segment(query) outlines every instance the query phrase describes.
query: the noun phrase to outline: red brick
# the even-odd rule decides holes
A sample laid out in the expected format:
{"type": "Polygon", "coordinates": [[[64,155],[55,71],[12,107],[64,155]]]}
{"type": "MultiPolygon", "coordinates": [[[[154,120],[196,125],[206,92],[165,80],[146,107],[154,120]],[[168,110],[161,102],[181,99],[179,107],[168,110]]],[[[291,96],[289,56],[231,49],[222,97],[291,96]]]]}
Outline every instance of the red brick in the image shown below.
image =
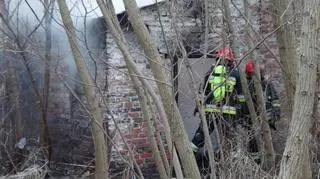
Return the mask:
{"type": "Polygon", "coordinates": [[[158,125],[160,126],[157,126],[157,130],[160,131],[164,131],[164,127],[162,125],[158,125]]]}
{"type": "Polygon", "coordinates": [[[123,136],[127,139],[131,139],[132,138],[132,134],[126,134],[123,136]]]}
{"type": "Polygon", "coordinates": [[[142,152],[144,153],[140,154],[140,158],[142,159],[151,158],[153,156],[152,152],[142,152]]]}
{"type": "Polygon", "coordinates": [[[167,160],[170,160],[170,153],[167,152],[166,155],[167,160]]]}
{"type": "Polygon", "coordinates": [[[274,56],[272,54],[268,53],[265,55],[265,58],[273,58],[274,56]]]}
{"type": "Polygon", "coordinates": [[[132,134],[137,134],[141,132],[141,128],[139,127],[135,127],[137,128],[132,128],[132,134]]]}
{"type": "Polygon", "coordinates": [[[139,118],[140,117],[140,113],[138,112],[130,112],[129,111],[128,116],[134,118],[139,118]]]}
{"type": "Polygon", "coordinates": [[[148,136],[147,135],[146,132],[142,132],[138,134],[139,139],[140,138],[144,138],[148,136]]]}
{"type": "Polygon", "coordinates": [[[126,109],[130,109],[132,105],[131,102],[124,102],[123,104],[123,108],[126,109]]]}
{"type": "Polygon", "coordinates": [[[145,138],[140,138],[138,139],[134,139],[133,142],[134,145],[139,145],[146,144],[147,143],[147,139],[145,138]]]}
{"type": "Polygon", "coordinates": [[[123,155],[127,155],[128,153],[128,151],[126,150],[120,151],[120,154],[123,155]]]}
{"type": "Polygon", "coordinates": [[[135,161],[138,163],[136,164],[140,165],[145,163],[145,160],[143,159],[139,159],[135,161]]]}
{"type": "Polygon", "coordinates": [[[147,129],[148,125],[147,122],[142,122],[142,128],[143,128],[147,129]]]}

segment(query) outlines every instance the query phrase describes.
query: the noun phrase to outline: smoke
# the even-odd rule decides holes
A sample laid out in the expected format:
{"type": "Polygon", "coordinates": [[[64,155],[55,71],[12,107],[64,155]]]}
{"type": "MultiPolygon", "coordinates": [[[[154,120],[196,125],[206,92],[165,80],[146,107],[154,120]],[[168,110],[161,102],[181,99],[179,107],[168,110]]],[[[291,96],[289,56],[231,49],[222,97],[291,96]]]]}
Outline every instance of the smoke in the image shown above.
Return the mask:
{"type": "MultiPolygon", "coordinates": [[[[35,69],[41,69],[41,59],[43,59],[45,52],[44,43],[45,45],[45,21],[44,17],[45,13],[45,8],[42,0],[10,0],[5,3],[8,10],[8,18],[11,26],[14,32],[19,38],[20,43],[26,45],[28,57],[32,58],[32,62],[31,66],[35,69]]],[[[54,69],[58,65],[60,69],[69,71],[67,77],[73,78],[76,73],[76,69],[66,33],[62,25],[62,21],[57,3],[55,3],[53,7],[51,32],[52,34],[52,59],[54,69]]],[[[99,17],[98,7],[90,0],[67,0],[68,7],[69,7],[73,22],[77,32],[77,37],[81,45],[84,46],[82,42],[84,41],[84,18],[86,17],[87,22],[94,18],[99,17]]],[[[83,54],[85,57],[86,51],[82,50],[83,54]]]]}
{"type": "MultiPolygon", "coordinates": [[[[39,70],[44,68],[38,68],[37,66],[41,65],[41,59],[43,59],[45,52],[44,46],[45,42],[44,16],[45,14],[44,0],[9,0],[6,5],[10,19],[10,23],[14,29],[15,33],[18,34],[20,39],[26,38],[22,41],[27,42],[28,55],[32,56],[33,62],[32,66],[39,70]]],[[[76,69],[67,37],[61,18],[57,2],[55,2],[52,15],[53,16],[52,23],[52,58],[57,60],[53,60],[53,65],[55,69],[61,69],[69,72],[66,76],[72,80],[76,74],[76,69]],[[55,68],[58,64],[60,68],[55,68]]],[[[94,43],[98,43],[97,39],[102,40],[98,38],[88,34],[89,29],[91,25],[92,20],[102,16],[97,4],[95,0],[66,0],[77,34],[78,41],[80,46],[82,55],[87,59],[88,59],[88,51],[84,42],[85,34],[85,27],[87,28],[87,37],[91,44],[94,43]]],[[[113,0],[115,8],[117,13],[124,11],[124,7],[122,1],[117,0],[113,0]]],[[[137,0],[138,5],[141,7],[155,3],[154,0],[137,0]]],[[[93,34],[97,36],[102,34],[93,34]]]]}

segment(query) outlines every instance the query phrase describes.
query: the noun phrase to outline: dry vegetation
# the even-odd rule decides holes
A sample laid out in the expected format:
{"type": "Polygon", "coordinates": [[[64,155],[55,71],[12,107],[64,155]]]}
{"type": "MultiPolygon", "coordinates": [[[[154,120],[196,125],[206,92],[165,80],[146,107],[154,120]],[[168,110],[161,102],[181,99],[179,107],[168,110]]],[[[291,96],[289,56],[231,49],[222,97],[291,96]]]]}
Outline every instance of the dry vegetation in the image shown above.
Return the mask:
{"type": "MultiPolygon", "coordinates": [[[[253,25],[252,10],[246,6],[238,8],[234,0],[217,2],[192,0],[187,4],[183,1],[166,1],[172,24],[174,38],[169,41],[176,45],[174,51],[167,45],[168,54],[173,62],[171,51],[181,56],[181,64],[187,71],[179,76],[187,75],[192,81],[192,94],[195,94],[201,120],[205,121],[204,107],[202,109],[203,96],[198,95],[196,78],[198,74],[189,60],[182,31],[180,25],[182,15],[190,15],[198,16],[202,26],[201,45],[198,50],[204,52],[205,56],[209,55],[210,43],[215,30],[210,28],[216,16],[210,8],[214,8],[221,13],[221,25],[223,29],[218,33],[220,45],[232,48],[236,55],[239,68],[241,72],[243,89],[248,89],[244,69],[244,64],[248,58],[254,58],[257,65],[259,52],[257,48],[263,45],[281,66],[272,64],[282,73],[284,88],[280,88],[280,94],[287,97],[287,102],[282,101],[282,113],[281,120],[277,122],[278,131],[272,131],[268,125],[259,68],[255,64],[255,89],[260,108],[254,109],[250,93],[244,93],[251,103],[250,116],[257,119],[253,136],[248,136],[247,132],[232,130],[232,140],[220,132],[219,137],[222,141],[220,153],[214,153],[207,126],[204,121],[205,137],[205,147],[209,154],[207,158],[210,168],[199,168],[191,148],[181,113],[175,100],[173,85],[178,77],[167,80],[163,67],[163,59],[142,19],[137,5],[134,0],[123,0],[133,30],[141,47],[150,67],[147,71],[154,75],[152,81],[139,69],[134,55],[130,52],[131,48],[121,28],[111,0],[96,0],[98,7],[101,11],[108,29],[125,63],[125,67],[138,95],[141,111],[148,128],[148,137],[159,177],[163,179],[170,178],[174,172],[176,178],[212,178],[245,179],[276,178],[283,179],[320,178],[319,156],[319,101],[320,31],[320,0],[300,0],[303,5],[300,10],[307,13],[300,14],[291,1],[272,0],[273,19],[275,27],[273,31],[263,37],[253,25]],[[248,151],[247,141],[254,136],[259,140],[259,156],[261,162],[257,162],[248,151]],[[291,23],[292,18],[301,19],[294,23],[301,23],[301,36],[298,48],[291,23]],[[280,57],[276,56],[270,49],[266,40],[276,34],[280,57]],[[246,26],[245,30],[239,30],[232,22],[236,20],[232,14],[233,9],[240,14],[246,26]],[[162,143],[156,129],[156,120],[164,126],[165,136],[162,143]],[[247,44],[247,49],[239,47],[243,43],[247,44]],[[240,40],[240,33],[244,34],[245,39],[240,40]],[[166,152],[171,156],[168,161],[166,152]],[[191,3],[193,8],[187,8],[191,3]],[[292,60],[295,66],[290,66],[292,60]],[[167,152],[163,142],[167,145],[167,152]]],[[[0,32],[1,46],[0,71],[0,103],[1,107],[0,124],[0,179],[30,179],[53,178],[57,175],[84,178],[147,178],[146,170],[140,166],[136,160],[134,151],[128,150],[127,155],[121,156],[123,163],[114,171],[116,165],[111,162],[113,150],[114,136],[118,133],[125,148],[130,149],[122,130],[117,123],[105,92],[92,75],[91,68],[87,68],[86,59],[81,54],[84,46],[88,47],[87,41],[80,38],[81,32],[72,20],[71,8],[83,8],[87,1],[81,0],[72,7],[64,0],[38,0],[44,12],[41,17],[27,0],[0,0],[0,17],[1,21],[0,32]],[[57,76],[80,105],[90,123],[95,157],[81,164],[56,162],[52,156],[54,152],[51,144],[52,140],[48,131],[50,127],[47,123],[50,100],[49,95],[52,83],[51,78],[53,74],[57,76]],[[63,74],[57,60],[60,56],[52,48],[52,21],[58,21],[61,28],[65,30],[71,55],[79,76],[78,86],[84,89],[82,97],[68,85],[67,74],[63,74]],[[32,15],[37,19],[36,26],[20,30],[22,24],[27,24],[18,13],[20,6],[19,2],[27,4],[32,15]],[[102,114],[106,111],[115,126],[111,131],[102,114]],[[39,129],[26,129],[29,120],[36,118],[39,129]],[[27,138],[26,143],[18,143],[28,133],[33,137],[27,138]],[[22,111],[27,106],[32,104],[34,108],[30,111],[22,111]],[[61,15],[62,20],[58,20],[54,15],[61,15]],[[28,87],[24,93],[20,86],[28,87]]],[[[89,51],[91,63],[97,65],[97,55],[89,51]]],[[[240,3],[254,3],[249,0],[244,0],[240,3]]],[[[106,60],[104,68],[111,68],[106,60]]],[[[86,8],[82,17],[89,15],[86,8]]],[[[169,42],[163,33],[164,42],[169,42]]],[[[160,28],[164,28],[160,22],[160,28]]]]}

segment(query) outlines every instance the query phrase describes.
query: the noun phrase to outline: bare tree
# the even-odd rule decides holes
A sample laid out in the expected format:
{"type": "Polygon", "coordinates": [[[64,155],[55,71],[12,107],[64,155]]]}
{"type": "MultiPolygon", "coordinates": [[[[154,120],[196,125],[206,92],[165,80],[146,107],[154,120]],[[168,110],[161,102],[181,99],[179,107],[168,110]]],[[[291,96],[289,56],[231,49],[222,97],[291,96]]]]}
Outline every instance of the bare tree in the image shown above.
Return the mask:
{"type": "MultiPolygon", "coordinates": [[[[259,144],[260,151],[262,154],[262,164],[263,168],[267,171],[270,171],[274,169],[275,165],[275,153],[272,141],[271,131],[268,122],[265,103],[266,104],[263,93],[261,77],[259,65],[258,66],[259,62],[257,62],[256,62],[254,66],[254,82],[255,92],[257,99],[257,110],[260,116],[260,130],[261,138],[260,136],[257,138],[262,140],[258,140],[259,144]]],[[[246,41],[250,49],[254,48],[254,40],[250,37],[251,31],[252,33],[251,28],[247,27],[246,32],[246,41]]],[[[248,25],[252,23],[252,16],[248,8],[248,1],[244,1],[245,9],[245,14],[248,19],[248,25]]],[[[254,51],[252,54],[252,58],[256,60],[257,61],[257,52],[254,51]]],[[[255,118],[254,121],[258,120],[258,118],[255,118]]]]}
{"type": "MultiPolygon", "coordinates": [[[[148,95],[147,91],[144,90],[141,83],[137,77],[136,76],[130,75],[133,84],[138,96],[144,120],[145,121],[147,122],[148,135],[150,142],[151,147],[156,164],[157,167],[160,175],[160,178],[164,178],[162,179],[168,178],[168,167],[170,166],[165,165],[165,161],[162,158],[158,146],[155,135],[155,130],[152,123],[152,119],[155,120],[155,118],[152,114],[151,108],[148,105],[148,95]]],[[[113,24],[118,30],[118,31],[122,31],[120,25],[117,21],[116,15],[114,11],[114,7],[113,6],[112,1],[108,0],[106,3],[106,8],[108,8],[112,12],[110,17],[112,18],[113,24]]],[[[127,67],[130,74],[134,74],[134,70],[131,68],[134,68],[127,63],[127,67]]]]}
{"type": "Polygon", "coordinates": [[[257,97],[257,108],[261,118],[260,121],[261,134],[262,144],[262,151],[263,155],[262,164],[264,169],[268,171],[270,171],[274,169],[275,165],[275,153],[272,141],[271,131],[269,126],[268,121],[266,110],[265,101],[263,95],[263,91],[261,83],[261,79],[259,65],[255,64],[257,65],[254,65],[254,71],[256,75],[255,74],[254,81],[255,90],[257,97]]]}
{"type": "MultiPolygon", "coordinates": [[[[159,112],[160,118],[164,121],[167,139],[169,148],[173,149],[173,162],[175,166],[175,170],[178,163],[177,161],[176,163],[177,157],[175,151],[170,145],[171,145],[170,128],[167,119],[166,111],[164,111],[164,107],[168,107],[169,106],[162,105],[161,101],[160,101],[152,88],[144,78],[140,71],[135,67],[132,56],[130,54],[124,38],[122,33],[120,29],[114,26],[115,20],[112,20],[110,13],[110,7],[106,7],[106,4],[99,0],[97,0],[97,4],[98,3],[100,8],[109,27],[112,35],[119,48],[122,52],[124,56],[124,58],[127,64],[127,69],[132,68],[133,72],[137,75],[144,86],[152,97],[153,101],[156,105],[159,112]]],[[[166,80],[156,78],[156,82],[157,82],[163,85],[167,88],[167,85],[166,80]]],[[[187,147],[181,150],[187,151],[185,150],[190,150],[189,146],[185,146],[187,147]]],[[[195,166],[195,170],[197,170],[197,167],[195,161],[194,162],[195,166]]],[[[194,173],[191,175],[196,175],[198,174],[200,178],[199,172],[195,174],[194,173]]],[[[163,73],[161,68],[159,68],[161,71],[161,75],[163,73]]],[[[193,155],[192,154],[191,150],[189,155],[193,155]]],[[[175,109],[177,110],[177,105],[175,109]]],[[[188,172],[186,175],[190,173],[187,171],[188,172]]],[[[171,96],[167,96],[170,97],[171,99],[171,96]]],[[[152,63],[154,62],[149,62],[152,63]]],[[[184,126],[179,126],[182,127],[184,126]]],[[[184,156],[186,155],[181,155],[184,156]]]]}
{"type": "MultiPolygon", "coordinates": [[[[240,64],[240,74],[242,90],[246,100],[246,104],[249,110],[250,117],[253,124],[253,136],[257,142],[259,151],[262,149],[260,144],[261,138],[259,134],[260,134],[260,126],[259,124],[257,112],[255,108],[249,88],[248,83],[244,69],[245,69],[244,64],[240,64]]],[[[253,48],[252,45],[250,36],[250,32],[251,32],[249,27],[250,25],[250,19],[249,14],[248,1],[247,0],[243,0],[244,8],[244,17],[245,15],[248,20],[246,23],[245,32],[245,39],[246,43],[248,43],[249,48],[253,48]]],[[[233,0],[231,0],[232,3],[235,7],[233,0]]],[[[251,55],[250,55],[251,57],[253,56],[251,55]]]]}
{"type": "MultiPolygon", "coordinates": [[[[175,146],[180,156],[184,156],[180,158],[186,177],[195,178],[199,178],[200,176],[199,172],[194,156],[190,147],[188,137],[185,130],[181,116],[176,103],[173,99],[170,87],[162,83],[157,82],[157,84],[160,94],[161,99],[164,106],[169,123],[171,127],[171,132],[175,146]]],[[[141,44],[148,59],[153,59],[148,61],[152,71],[155,78],[156,79],[163,82],[167,81],[165,78],[162,67],[158,64],[161,64],[161,58],[158,51],[154,44],[146,27],[142,21],[139,12],[136,2],[131,0],[124,0],[125,7],[127,11],[130,21],[137,36],[141,44]]]]}
{"type": "MultiPolygon", "coordinates": [[[[151,97],[157,108],[159,115],[160,119],[162,119],[164,123],[166,135],[167,144],[169,149],[173,149],[173,163],[175,168],[176,174],[179,178],[183,177],[180,165],[175,149],[172,145],[172,143],[169,124],[166,116],[164,108],[160,100],[152,87],[137,68],[130,53],[122,32],[121,30],[114,11],[112,3],[110,0],[105,3],[105,5],[102,1],[96,0],[100,8],[112,35],[119,48],[122,52],[129,72],[129,75],[138,77],[141,82],[151,97]]],[[[139,85],[137,89],[140,89],[139,85]]]]}
{"type": "Polygon", "coordinates": [[[158,147],[158,144],[155,137],[155,130],[153,126],[152,121],[151,119],[155,120],[155,118],[152,118],[151,111],[152,110],[148,109],[147,100],[147,93],[143,91],[142,85],[139,85],[138,80],[136,77],[132,77],[133,80],[136,87],[136,88],[140,86],[140,87],[141,88],[136,90],[139,97],[139,101],[141,106],[142,111],[144,115],[144,119],[147,123],[148,134],[150,142],[151,147],[153,154],[158,170],[160,174],[160,178],[164,179],[168,178],[169,167],[167,164],[165,168],[165,163],[160,154],[160,151],[158,147]],[[141,92],[144,92],[142,95],[141,92]]]}
{"type": "Polygon", "coordinates": [[[11,112],[15,127],[14,129],[15,131],[15,142],[17,142],[22,136],[23,138],[23,130],[21,122],[20,103],[20,97],[19,86],[18,82],[17,75],[11,62],[9,60],[7,63],[7,70],[8,68],[7,74],[6,83],[7,94],[9,98],[9,100],[8,100],[11,106],[13,106],[14,111],[13,109],[11,112]]]}
{"type": "Polygon", "coordinates": [[[42,93],[41,117],[40,122],[41,129],[40,140],[41,140],[40,144],[45,148],[48,150],[48,156],[49,162],[51,159],[51,155],[52,151],[51,142],[49,135],[47,121],[48,104],[49,98],[50,80],[51,52],[51,33],[52,9],[54,2],[48,0],[44,0],[45,12],[45,46],[44,77],[44,81],[42,93]]]}
{"type": "MultiPolygon", "coordinates": [[[[6,89],[8,89],[6,92],[8,97],[8,101],[12,107],[11,114],[14,126],[15,138],[15,142],[17,142],[22,136],[23,138],[23,128],[21,123],[20,102],[20,98],[19,85],[17,76],[16,71],[12,62],[10,61],[5,61],[4,59],[5,53],[4,55],[3,50],[7,48],[6,35],[1,32],[0,31],[1,47],[1,58],[3,64],[6,64],[6,70],[7,68],[6,75],[6,89]]],[[[0,12],[5,18],[7,15],[7,11],[5,6],[5,2],[6,1],[2,0],[0,2],[0,12]]],[[[3,19],[1,19],[1,27],[3,27],[3,19]]],[[[3,28],[3,32],[6,33],[5,28],[3,28]]]]}
{"type": "MultiPolygon", "coordinates": [[[[20,21],[17,21],[17,31],[14,30],[14,26],[10,20],[11,15],[5,13],[7,12],[5,11],[0,12],[0,16],[3,23],[3,26],[0,27],[0,29],[10,41],[17,50],[22,57],[22,61],[26,68],[27,73],[31,82],[32,88],[36,96],[38,104],[36,104],[39,110],[40,114],[40,144],[45,150],[47,156],[50,161],[51,155],[52,150],[51,149],[47,123],[46,120],[47,107],[48,101],[47,96],[49,89],[49,85],[48,80],[50,77],[48,70],[48,66],[46,66],[45,81],[46,81],[44,85],[43,95],[38,88],[36,78],[32,70],[33,70],[32,65],[29,63],[30,59],[27,51],[28,45],[31,40],[31,36],[36,32],[43,22],[39,18],[33,9],[27,1],[26,1],[31,11],[38,21],[38,24],[31,30],[29,34],[22,34],[18,29],[20,21]]],[[[47,20],[50,20],[51,16],[48,12],[49,7],[45,7],[45,15],[47,15],[47,20]]],[[[16,8],[17,10],[22,3],[18,3],[16,8]]],[[[19,14],[17,14],[17,18],[20,18],[19,14]]],[[[46,61],[45,64],[49,64],[46,61]]],[[[42,56],[39,57],[42,58],[42,56]]],[[[52,35],[47,35],[50,36],[52,35]]]]}
{"type": "Polygon", "coordinates": [[[309,151],[309,143],[311,138],[310,129],[312,125],[312,115],[313,115],[316,96],[315,95],[318,74],[317,73],[317,69],[319,66],[319,49],[317,48],[320,44],[319,42],[320,34],[319,30],[320,26],[320,12],[318,8],[320,5],[320,0],[309,0],[304,2],[304,7],[302,29],[301,46],[300,44],[301,54],[297,64],[298,72],[292,118],[289,129],[289,135],[287,139],[285,150],[281,161],[280,172],[278,178],[284,179],[287,178],[297,179],[304,178],[308,179],[312,178],[309,151]]]}
{"type": "MultiPolygon", "coordinates": [[[[260,150],[262,150],[263,156],[263,165],[266,170],[270,170],[274,168],[275,160],[275,154],[273,146],[270,128],[268,124],[266,113],[265,102],[263,95],[263,92],[261,84],[260,71],[258,65],[254,65],[255,74],[254,81],[255,90],[257,95],[257,100],[258,110],[261,117],[260,126],[261,134],[262,145],[259,145],[260,150]]],[[[233,27],[231,23],[232,21],[230,11],[229,3],[223,0],[224,12],[225,16],[228,27],[232,37],[230,41],[232,47],[237,55],[240,47],[237,47],[237,41],[235,40],[235,36],[233,27]]],[[[248,38],[250,31],[247,27],[246,37],[248,45],[250,49],[254,49],[254,43],[248,38]]],[[[248,106],[250,111],[250,117],[257,117],[254,112],[249,98],[248,106]]],[[[243,72],[241,72],[242,85],[244,88],[244,90],[249,90],[244,83],[247,81],[243,72]]],[[[257,60],[255,53],[257,52],[253,52],[252,57],[257,60]]],[[[254,120],[258,120],[258,118],[251,119],[255,122],[254,120]]],[[[243,93],[248,97],[246,93],[247,92],[243,93]]],[[[250,22],[250,15],[249,17],[249,24],[250,22]]],[[[249,14],[246,11],[245,14],[249,14]]],[[[260,139],[260,135],[259,137],[256,139],[260,139]]]]}
{"type": "Polygon", "coordinates": [[[291,21],[291,23],[287,23],[279,29],[276,33],[277,40],[279,45],[279,51],[281,64],[283,65],[283,69],[286,75],[284,79],[285,83],[286,94],[288,98],[289,112],[291,115],[294,102],[294,97],[296,81],[297,61],[298,58],[296,50],[296,45],[294,35],[294,30],[296,26],[294,26],[293,21],[294,14],[292,5],[293,1],[285,0],[273,0],[273,20],[275,28],[286,21],[291,21]]]}
{"type": "Polygon", "coordinates": [[[81,55],[80,50],[78,45],[75,31],[69,11],[65,0],[58,0],[58,3],[64,27],[66,31],[68,38],[69,43],[73,54],[75,63],[77,67],[84,89],[86,98],[88,103],[89,109],[92,115],[92,134],[94,142],[95,152],[95,178],[99,179],[102,178],[108,178],[108,169],[109,167],[107,161],[107,148],[105,139],[104,134],[102,117],[101,111],[98,104],[98,100],[95,91],[95,86],[90,76],[83,57],[81,55]]]}

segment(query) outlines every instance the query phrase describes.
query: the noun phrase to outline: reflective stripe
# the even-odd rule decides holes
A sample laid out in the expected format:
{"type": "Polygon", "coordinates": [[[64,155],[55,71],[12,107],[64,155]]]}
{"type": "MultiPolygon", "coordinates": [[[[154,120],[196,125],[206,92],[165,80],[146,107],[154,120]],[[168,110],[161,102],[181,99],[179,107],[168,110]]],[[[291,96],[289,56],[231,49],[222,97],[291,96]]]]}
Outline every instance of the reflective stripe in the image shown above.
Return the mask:
{"type": "Polygon", "coordinates": [[[205,112],[218,112],[228,114],[236,115],[236,108],[231,106],[224,106],[221,108],[220,108],[213,104],[207,104],[205,107],[205,112]]]}
{"type": "Polygon", "coordinates": [[[205,112],[221,112],[219,108],[215,105],[211,104],[207,104],[205,107],[205,112]]]}
{"type": "Polygon", "coordinates": [[[273,103],[272,106],[275,107],[280,107],[280,104],[277,104],[273,103]]]}
{"type": "Polygon", "coordinates": [[[238,95],[238,101],[241,102],[246,102],[245,96],[243,95],[238,95]]]}
{"type": "Polygon", "coordinates": [[[272,102],[272,106],[275,107],[280,107],[280,103],[279,100],[273,100],[272,102]]]}
{"type": "Polygon", "coordinates": [[[234,77],[228,77],[228,80],[233,81],[235,84],[236,82],[236,78],[234,77]]]}
{"type": "Polygon", "coordinates": [[[206,104],[205,107],[208,108],[217,108],[217,106],[213,104],[206,104]]]}
{"type": "Polygon", "coordinates": [[[236,108],[231,106],[223,106],[222,110],[223,108],[223,113],[225,113],[235,115],[236,113],[236,108]]]}

